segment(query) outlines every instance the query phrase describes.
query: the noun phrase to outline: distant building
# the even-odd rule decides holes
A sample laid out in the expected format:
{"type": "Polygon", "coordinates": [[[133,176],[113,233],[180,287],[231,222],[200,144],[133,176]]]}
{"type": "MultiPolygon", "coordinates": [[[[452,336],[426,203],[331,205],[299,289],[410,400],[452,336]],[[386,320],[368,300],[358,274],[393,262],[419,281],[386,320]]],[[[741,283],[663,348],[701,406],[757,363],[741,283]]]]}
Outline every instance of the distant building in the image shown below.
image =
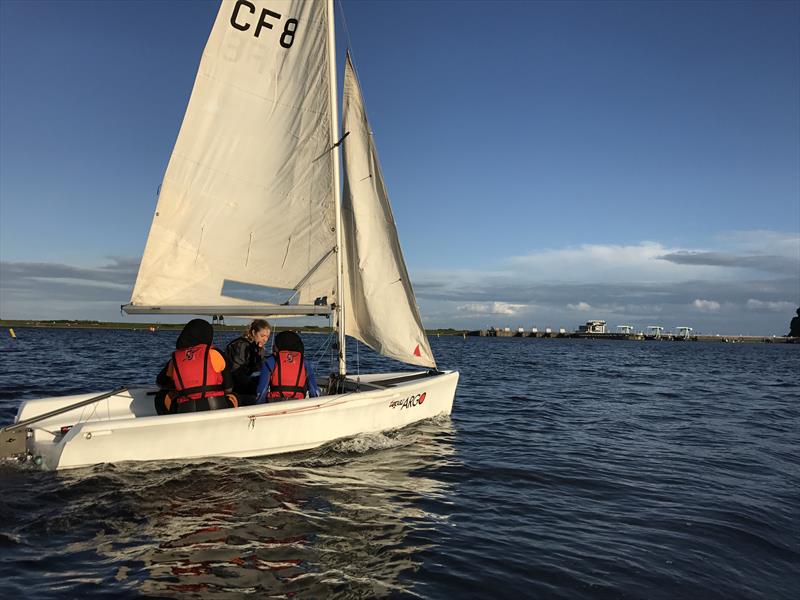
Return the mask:
{"type": "Polygon", "coordinates": [[[599,333],[602,334],[606,333],[606,322],[603,320],[590,320],[584,325],[579,326],[578,333],[591,333],[595,334],[599,333]]]}

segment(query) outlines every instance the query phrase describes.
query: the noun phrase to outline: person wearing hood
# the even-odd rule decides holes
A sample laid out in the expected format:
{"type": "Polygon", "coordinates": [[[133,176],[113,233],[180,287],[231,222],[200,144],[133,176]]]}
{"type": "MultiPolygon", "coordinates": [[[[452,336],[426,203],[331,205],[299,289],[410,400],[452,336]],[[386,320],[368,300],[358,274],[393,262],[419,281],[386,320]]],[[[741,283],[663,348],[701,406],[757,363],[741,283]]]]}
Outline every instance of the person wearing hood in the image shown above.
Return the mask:
{"type": "Polygon", "coordinates": [[[223,354],[213,346],[213,326],[203,319],[194,319],[185,325],[176,342],[176,349],[167,363],[158,375],[156,381],[162,392],[156,396],[156,409],[159,414],[193,412],[233,407],[239,405],[232,393],[233,384],[223,354]]]}
{"type": "Polygon", "coordinates": [[[311,366],[305,358],[303,341],[295,331],[283,331],[275,336],[272,355],[265,360],[260,374],[255,400],[259,404],[289,399],[301,399],[307,396],[314,397],[320,396],[320,392],[311,366]]]}

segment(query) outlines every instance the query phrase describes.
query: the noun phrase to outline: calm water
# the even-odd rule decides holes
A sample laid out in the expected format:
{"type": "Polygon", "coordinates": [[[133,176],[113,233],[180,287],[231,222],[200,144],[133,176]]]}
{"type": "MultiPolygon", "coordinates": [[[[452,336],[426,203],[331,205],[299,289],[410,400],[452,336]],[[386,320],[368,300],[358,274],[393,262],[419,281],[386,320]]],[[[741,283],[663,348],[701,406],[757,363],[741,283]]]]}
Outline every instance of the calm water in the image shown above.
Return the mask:
{"type": "MultiPolygon", "coordinates": [[[[800,346],[470,338],[433,338],[432,345],[441,367],[462,371],[453,416],[398,431],[337,442],[318,450],[280,457],[179,463],[107,465],[55,474],[38,472],[9,463],[0,466],[0,571],[5,597],[70,598],[79,596],[205,598],[252,594],[256,597],[330,598],[410,597],[433,598],[798,598],[800,589],[800,346]]],[[[21,330],[18,340],[0,339],[0,422],[10,422],[20,398],[83,392],[151,381],[175,342],[176,332],[21,330]]],[[[361,370],[396,366],[362,347],[357,355],[361,370]]],[[[326,337],[308,335],[309,355],[323,346],[326,337]]],[[[315,364],[319,376],[329,371],[330,359],[323,355],[315,364]]]]}

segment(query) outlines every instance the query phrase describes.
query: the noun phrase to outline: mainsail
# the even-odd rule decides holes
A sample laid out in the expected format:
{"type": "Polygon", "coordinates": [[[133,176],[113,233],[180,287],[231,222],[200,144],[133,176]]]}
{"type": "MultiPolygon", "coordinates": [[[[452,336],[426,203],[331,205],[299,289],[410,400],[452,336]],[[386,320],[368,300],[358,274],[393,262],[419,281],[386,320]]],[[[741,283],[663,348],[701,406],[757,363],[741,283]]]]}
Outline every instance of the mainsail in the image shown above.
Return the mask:
{"type": "Polygon", "coordinates": [[[316,298],[328,297],[328,303],[336,302],[336,244],[332,136],[329,13],[328,3],[297,0],[239,1],[223,0],[202,58],[185,116],[163,181],[153,222],[132,296],[131,306],[232,306],[254,304],[254,297],[234,297],[238,288],[257,296],[263,287],[274,303],[312,304],[316,298]]]}
{"type": "Polygon", "coordinates": [[[203,55],[181,128],[167,168],[138,276],[127,312],[248,315],[336,313],[340,340],[340,372],[344,373],[344,333],[355,337],[382,354],[410,364],[436,367],[424,330],[404,261],[359,86],[348,54],[344,80],[345,182],[342,209],[338,208],[338,157],[332,0],[223,0],[203,55]],[[246,297],[256,289],[275,296],[271,301],[246,297]]]}
{"type": "Polygon", "coordinates": [[[345,306],[347,310],[345,329],[347,334],[360,340],[382,354],[410,364],[435,367],[435,361],[422,325],[414,294],[404,261],[388,196],[357,78],[348,53],[344,75],[343,130],[347,136],[343,144],[344,168],[344,191],[342,199],[342,217],[345,252],[345,306]]]}

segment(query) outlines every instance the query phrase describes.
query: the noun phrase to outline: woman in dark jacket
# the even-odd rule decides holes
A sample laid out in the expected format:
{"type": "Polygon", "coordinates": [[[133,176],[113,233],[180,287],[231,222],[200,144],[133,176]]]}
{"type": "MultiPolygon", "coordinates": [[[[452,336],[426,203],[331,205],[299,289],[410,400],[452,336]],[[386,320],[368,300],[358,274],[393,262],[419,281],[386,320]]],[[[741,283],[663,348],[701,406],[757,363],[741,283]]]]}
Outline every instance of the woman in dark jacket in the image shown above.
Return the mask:
{"type": "Polygon", "coordinates": [[[258,381],[258,377],[264,357],[263,350],[271,331],[269,323],[262,319],[253,320],[243,335],[229,343],[226,349],[227,363],[233,378],[234,390],[239,399],[240,405],[254,404],[258,381]]]}

